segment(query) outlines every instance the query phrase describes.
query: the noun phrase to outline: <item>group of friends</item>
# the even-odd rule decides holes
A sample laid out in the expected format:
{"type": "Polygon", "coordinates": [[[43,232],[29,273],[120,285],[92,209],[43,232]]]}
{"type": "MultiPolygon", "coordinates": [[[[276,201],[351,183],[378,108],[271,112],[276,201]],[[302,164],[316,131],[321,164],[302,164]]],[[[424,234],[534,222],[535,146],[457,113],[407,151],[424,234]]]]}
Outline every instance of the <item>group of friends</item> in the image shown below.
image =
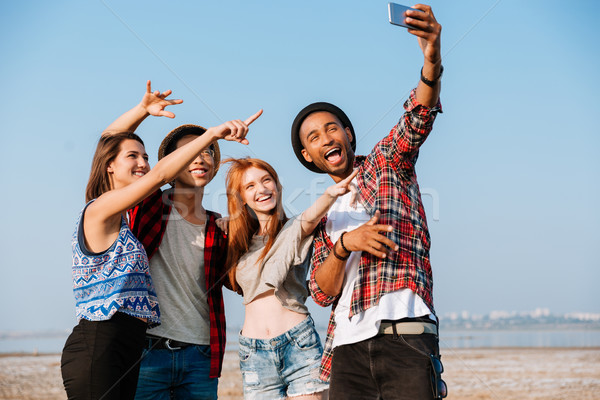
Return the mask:
{"type": "Polygon", "coordinates": [[[438,345],[438,321],[433,307],[429,233],[415,172],[419,148],[429,134],[438,111],[441,75],[440,28],[429,6],[418,5],[406,15],[425,57],[420,81],[404,105],[406,111],[394,128],[365,156],[355,155],[357,136],[347,115],[332,103],[313,103],[300,111],[291,125],[291,144],[300,163],[313,172],[329,174],[334,184],[299,216],[288,218],[282,206],[282,186],[274,167],[255,157],[222,160],[218,142],[225,140],[246,144],[250,125],[263,114],[261,110],[244,120],[235,119],[207,129],[195,124],[182,125],[170,132],[160,144],[157,163],[151,170],[143,142],[134,131],[149,116],[175,117],[166,107],[183,103],[169,98],[171,91],[152,91],[150,80],[141,102],[115,120],[100,136],[86,190],[86,205],[80,213],[72,239],[74,292],[78,322],[65,344],[61,361],[63,381],[69,399],[216,399],[226,343],[223,286],[242,295],[246,313],[239,337],[239,354],[245,399],[438,399],[446,396],[438,345]],[[220,167],[227,166],[227,218],[203,208],[204,189],[220,167]],[[319,306],[333,305],[324,347],[305,303],[309,294],[319,306]]]}

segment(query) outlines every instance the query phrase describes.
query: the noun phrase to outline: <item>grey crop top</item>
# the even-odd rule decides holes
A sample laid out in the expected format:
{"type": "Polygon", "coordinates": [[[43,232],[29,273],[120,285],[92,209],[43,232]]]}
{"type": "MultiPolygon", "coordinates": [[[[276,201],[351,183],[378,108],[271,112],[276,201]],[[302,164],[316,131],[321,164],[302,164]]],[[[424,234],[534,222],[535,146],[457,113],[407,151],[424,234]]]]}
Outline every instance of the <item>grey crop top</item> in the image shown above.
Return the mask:
{"type": "Polygon", "coordinates": [[[253,236],[248,252],[241,257],[238,263],[236,273],[236,279],[243,291],[243,305],[249,304],[259,295],[273,289],[275,295],[284,307],[293,311],[305,314],[310,313],[304,303],[308,296],[306,277],[310,261],[310,252],[313,239],[313,235],[308,235],[302,240],[301,215],[287,221],[277,236],[272,247],[260,264],[256,264],[266,243],[266,236],[253,236]]]}

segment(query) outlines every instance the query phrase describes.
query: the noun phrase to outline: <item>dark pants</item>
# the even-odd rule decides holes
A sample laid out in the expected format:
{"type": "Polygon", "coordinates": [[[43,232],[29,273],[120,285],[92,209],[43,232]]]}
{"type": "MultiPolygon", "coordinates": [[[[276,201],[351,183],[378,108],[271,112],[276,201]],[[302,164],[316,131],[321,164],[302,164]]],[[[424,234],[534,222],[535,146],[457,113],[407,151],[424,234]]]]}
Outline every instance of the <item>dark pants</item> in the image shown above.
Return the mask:
{"type": "Polygon", "coordinates": [[[121,399],[134,399],[138,376],[140,358],[142,353],[147,325],[139,319],[117,312],[110,320],[102,321],[89,321],[82,318],[68,338],[64,347],[61,360],[61,368],[63,383],[69,399],[85,400],[100,399],[104,400],[121,399]]]}
{"type": "Polygon", "coordinates": [[[339,346],[334,349],[331,372],[329,400],[431,400],[434,396],[432,385],[432,368],[430,358],[422,353],[439,355],[438,336],[431,334],[422,334],[418,335],[380,335],[357,343],[339,346]]]}

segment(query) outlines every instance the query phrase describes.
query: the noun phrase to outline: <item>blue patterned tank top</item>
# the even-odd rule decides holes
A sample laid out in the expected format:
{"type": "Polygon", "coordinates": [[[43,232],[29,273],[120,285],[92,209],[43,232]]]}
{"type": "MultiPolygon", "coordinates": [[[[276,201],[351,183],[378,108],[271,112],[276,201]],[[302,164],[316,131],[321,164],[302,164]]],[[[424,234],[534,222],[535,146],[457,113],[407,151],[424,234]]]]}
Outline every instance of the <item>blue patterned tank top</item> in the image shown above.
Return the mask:
{"type": "Polygon", "coordinates": [[[73,289],[76,302],[76,313],[78,321],[82,318],[93,321],[109,320],[117,311],[136,317],[147,319],[150,327],[160,324],[159,319],[160,315],[157,298],[149,271],[149,263],[145,249],[128,227],[126,220],[122,216],[120,229],[118,237],[108,250],[101,253],[93,253],[86,248],[83,230],[83,221],[85,210],[93,200],[84,207],[80,214],[72,240],[73,262],[72,270],[73,278],[73,289]]]}

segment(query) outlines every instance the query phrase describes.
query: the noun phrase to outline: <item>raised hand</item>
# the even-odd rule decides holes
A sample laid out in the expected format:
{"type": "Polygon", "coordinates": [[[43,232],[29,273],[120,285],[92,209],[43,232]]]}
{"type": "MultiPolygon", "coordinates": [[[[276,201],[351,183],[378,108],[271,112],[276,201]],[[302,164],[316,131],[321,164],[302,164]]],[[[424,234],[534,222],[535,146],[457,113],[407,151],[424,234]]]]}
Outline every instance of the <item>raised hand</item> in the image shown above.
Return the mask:
{"type": "Polygon", "coordinates": [[[418,37],[418,41],[426,60],[435,64],[439,62],[441,58],[440,49],[441,25],[437,22],[430,6],[421,4],[418,4],[412,7],[421,11],[407,10],[405,22],[419,29],[408,29],[408,32],[418,37]]]}
{"type": "Polygon", "coordinates": [[[175,114],[169,111],[165,111],[166,106],[180,104],[184,101],[180,99],[165,99],[172,93],[171,89],[161,93],[159,90],[152,91],[151,86],[151,81],[148,79],[146,91],[140,105],[148,114],[155,116],[162,116],[170,118],[174,118],[175,114]]]}
{"type": "Polygon", "coordinates": [[[355,204],[357,197],[357,190],[355,185],[351,183],[351,182],[358,173],[359,169],[354,169],[350,175],[341,181],[336,184],[329,187],[325,190],[325,194],[326,194],[332,198],[335,199],[340,196],[344,195],[350,192],[352,193],[351,204],[355,204]]]}
{"type": "Polygon", "coordinates": [[[380,216],[380,212],[376,210],[375,214],[369,221],[357,228],[344,234],[343,238],[344,246],[348,251],[365,251],[377,257],[384,258],[388,256],[388,249],[398,250],[399,246],[379,232],[391,232],[393,228],[389,225],[377,224],[380,216]]]}
{"type": "Polygon", "coordinates": [[[249,125],[251,124],[262,115],[263,111],[262,109],[244,121],[239,120],[234,120],[228,121],[218,126],[212,128],[215,132],[215,136],[220,139],[224,139],[230,141],[235,141],[243,144],[248,145],[249,141],[245,137],[249,130],[249,125]]]}
{"type": "Polygon", "coordinates": [[[172,93],[170,89],[162,93],[157,90],[152,93],[150,80],[148,80],[146,90],[141,102],[120,116],[105,129],[102,136],[111,135],[117,132],[126,132],[124,131],[134,132],[143,120],[144,121],[149,115],[159,116],[163,116],[174,119],[175,115],[171,112],[165,111],[165,107],[171,105],[180,104],[184,101],[180,99],[172,100],[165,99],[172,93]]]}

